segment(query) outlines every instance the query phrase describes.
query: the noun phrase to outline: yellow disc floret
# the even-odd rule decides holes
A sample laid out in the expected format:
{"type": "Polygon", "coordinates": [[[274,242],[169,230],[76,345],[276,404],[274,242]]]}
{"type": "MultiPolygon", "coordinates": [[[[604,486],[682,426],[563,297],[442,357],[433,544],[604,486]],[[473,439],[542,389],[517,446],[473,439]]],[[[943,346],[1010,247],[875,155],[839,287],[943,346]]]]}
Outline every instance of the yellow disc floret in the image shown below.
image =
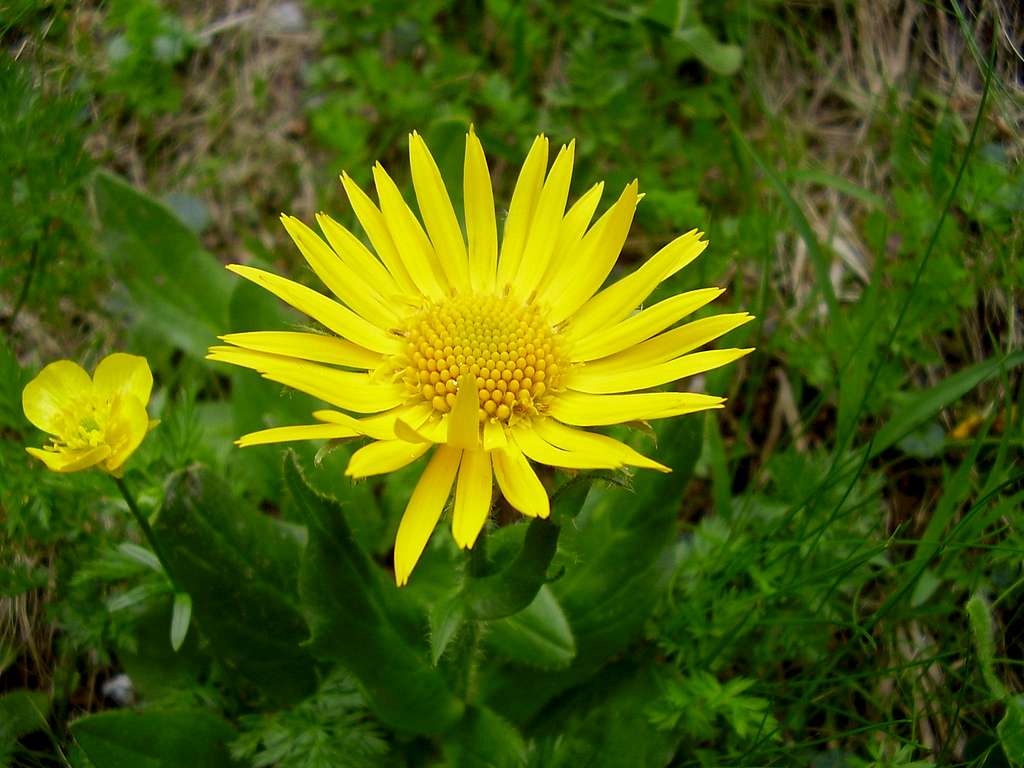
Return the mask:
{"type": "Polygon", "coordinates": [[[448,413],[454,406],[460,378],[468,374],[475,378],[481,423],[490,418],[506,423],[515,418],[538,414],[544,410],[546,395],[558,389],[560,372],[563,366],[557,337],[536,305],[523,303],[511,297],[467,295],[454,297],[428,306],[410,319],[406,333],[408,343],[404,369],[404,379],[412,394],[429,403],[438,413],[448,413]]]}

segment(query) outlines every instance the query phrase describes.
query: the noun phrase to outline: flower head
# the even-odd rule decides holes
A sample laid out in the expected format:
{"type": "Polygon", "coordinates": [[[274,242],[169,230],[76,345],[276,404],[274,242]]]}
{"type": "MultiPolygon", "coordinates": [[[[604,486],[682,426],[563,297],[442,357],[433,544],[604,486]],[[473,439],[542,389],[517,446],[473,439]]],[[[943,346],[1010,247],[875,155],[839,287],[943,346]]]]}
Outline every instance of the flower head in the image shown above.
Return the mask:
{"type": "Polygon", "coordinates": [[[463,194],[465,237],[438,168],[420,135],[410,136],[410,164],[420,216],[415,215],[382,165],[373,167],[377,204],[344,173],[341,181],[372,249],[328,215],[316,216],[323,238],[293,216],[281,218],[309,265],[336,298],[247,265],[228,267],[314,319],[326,332],[249,332],[222,336],[227,345],[212,347],[208,358],[255,369],[271,380],[315,396],[339,409],[314,412],[318,424],[272,428],[242,436],[240,446],[310,439],[368,437],[372,441],[353,453],[346,474],[359,478],[393,471],[434,450],[401,520],[395,547],[395,573],[398,584],[405,584],[455,486],[452,532],[460,547],[472,547],[488,516],[494,480],[508,503],[526,516],[547,517],[549,498],[531,462],[572,469],[634,467],[670,470],[613,438],[583,428],[674,416],[723,406],[721,397],[687,392],[642,392],[735,361],[750,349],[693,350],[751,319],[745,312],[676,324],[723,292],[715,288],[684,292],[635,312],[657,286],[698,256],[707,244],[696,229],[672,241],[631,274],[602,289],[623,247],[640,194],[634,180],[592,225],[604,185],[598,183],[567,208],[575,144],[564,145],[548,171],[548,139],[536,138],[517,179],[499,245],[492,188],[483,149],[471,128],[466,141],[463,194]]]}
{"type": "Polygon", "coordinates": [[[140,444],[148,431],[157,422],[151,422],[146,410],[153,384],[152,374],[145,358],[123,353],[114,353],[99,362],[92,378],[76,363],[64,359],[47,365],[22,391],[23,412],[32,424],[51,435],[51,443],[42,449],[28,447],[26,451],[44,462],[49,469],[60,472],[73,472],[96,466],[115,476],[120,476],[124,463],[140,444]]]}

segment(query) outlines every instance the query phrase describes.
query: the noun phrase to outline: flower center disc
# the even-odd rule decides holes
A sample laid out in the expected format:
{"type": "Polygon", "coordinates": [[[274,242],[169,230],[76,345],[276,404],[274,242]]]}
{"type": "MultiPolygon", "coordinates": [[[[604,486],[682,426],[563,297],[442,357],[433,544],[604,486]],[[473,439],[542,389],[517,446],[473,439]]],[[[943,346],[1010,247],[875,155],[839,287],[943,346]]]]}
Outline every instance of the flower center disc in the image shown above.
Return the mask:
{"type": "Polygon", "coordinates": [[[545,394],[557,389],[562,359],[559,353],[558,340],[536,306],[508,297],[486,296],[458,296],[429,306],[411,318],[407,327],[408,348],[404,379],[412,393],[429,403],[439,413],[448,413],[455,404],[459,378],[468,373],[475,377],[481,423],[492,417],[506,423],[514,416],[536,415],[543,406],[545,394]]]}

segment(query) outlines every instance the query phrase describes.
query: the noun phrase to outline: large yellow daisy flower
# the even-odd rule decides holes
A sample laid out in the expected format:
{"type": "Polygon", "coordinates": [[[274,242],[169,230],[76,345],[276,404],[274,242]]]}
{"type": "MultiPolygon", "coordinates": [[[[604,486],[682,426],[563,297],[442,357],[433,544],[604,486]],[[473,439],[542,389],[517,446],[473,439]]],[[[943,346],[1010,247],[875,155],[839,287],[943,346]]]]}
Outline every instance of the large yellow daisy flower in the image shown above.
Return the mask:
{"type": "Polygon", "coordinates": [[[372,441],[353,453],[346,474],[359,478],[397,470],[433,449],[433,453],[411,497],[398,529],[394,558],[396,583],[405,585],[455,485],[452,531],[460,548],[472,547],[490,511],[494,478],[508,503],[526,516],[547,517],[550,499],[530,462],[574,469],[633,467],[670,470],[619,441],[584,428],[660,418],[722,407],[723,398],[687,392],[639,392],[733,362],[750,349],[693,350],[751,319],[747,313],[720,315],[676,326],[681,319],[721,295],[722,289],[709,288],[676,295],[636,312],[655,287],[697,257],[707,244],[696,229],[670,242],[633,273],[602,289],[624,244],[640,194],[634,180],[592,226],[604,184],[596,184],[566,211],[575,145],[563,146],[548,171],[548,139],[542,135],[533,142],[515,186],[500,246],[490,179],[483,148],[471,128],[466,141],[464,174],[465,238],[439,170],[421,136],[410,135],[410,164],[420,218],[407,205],[394,181],[379,163],[373,169],[377,204],[344,173],[341,181],[375,254],[356,236],[324,213],[316,217],[326,241],[299,220],[285,215],[281,219],[310,266],[336,298],[259,269],[234,264],[227,268],[273,293],[323,326],[328,332],[249,332],[220,337],[230,346],[212,346],[208,358],[254,369],[266,378],[307,393],[340,409],[314,412],[319,424],[273,428],[242,436],[240,446],[310,439],[368,437],[372,441]]]}

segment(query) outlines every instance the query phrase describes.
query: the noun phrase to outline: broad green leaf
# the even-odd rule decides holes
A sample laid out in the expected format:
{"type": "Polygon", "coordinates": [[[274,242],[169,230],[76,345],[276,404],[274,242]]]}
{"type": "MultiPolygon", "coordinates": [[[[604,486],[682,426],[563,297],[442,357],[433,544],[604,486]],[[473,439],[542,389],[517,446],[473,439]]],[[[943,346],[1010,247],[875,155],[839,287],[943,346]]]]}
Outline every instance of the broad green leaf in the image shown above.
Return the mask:
{"type": "Polygon", "coordinates": [[[160,539],[179,587],[191,596],[193,617],[199,631],[209,640],[214,658],[279,702],[295,701],[312,691],[315,685],[314,661],[301,645],[309,631],[297,606],[297,576],[302,548],[291,531],[232,496],[225,482],[206,469],[196,468],[173,475],[168,483],[164,505],[154,528],[160,539]]]}
{"type": "Polygon", "coordinates": [[[208,346],[227,329],[228,303],[232,285],[229,275],[214,257],[204,250],[195,234],[176,218],[169,208],[113,175],[101,173],[96,176],[94,190],[101,237],[101,248],[129,293],[136,322],[197,358],[203,357],[208,346]]]}
{"type": "Polygon", "coordinates": [[[45,729],[50,706],[48,695],[43,691],[13,690],[0,696],[0,751],[6,742],[12,743],[21,737],[35,731],[45,729]]]}
{"type": "Polygon", "coordinates": [[[134,619],[133,634],[136,641],[133,648],[119,649],[118,660],[132,681],[133,687],[143,702],[153,701],[175,691],[193,687],[207,675],[211,663],[209,649],[202,649],[197,631],[187,633],[180,648],[176,652],[168,641],[168,627],[173,624],[173,598],[169,595],[134,619]]]}
{"type": "Polygon", "coordinates": [[[510,724],[487,708],[471,707],[466,713],[459,725],[444,737],[442,747],[446,760],[445,764],[451,768],[518,768],[526,764],[527,754],[526,746],[520,733],[510,724]]]}
{"type": "Polygon", "coordinates": [[[301,602],[312,633],[308,646],[317,657],[342,663],[359,682],[368,707],[384,722],[399,730],[422,734],[443,732],[462,716],[463,703],[454,695],[438,670],[432,665],[425,641],[414,646],[396,621],[401,621],[396,587],[384,581],[378,569],[355,543],[340,504],[313,491],[304,479],[294,454],[289,453],[284,464],[285,486],[308,525],[309,537],[299,576],[301,602]]]}
{"type": "Polygon", "coordinates": [[[141,711],[119,710],[84,717],[70,724],[71,733],[96,768],[229,768],[236,764],[231,760],[226,744],[235,738],[235,731],[219,717],[204,711],[141,711]]]}
{"type": "Polygon", "coordinates": [[[593,676],[609,659],[629,645],[639,634],[671,572],[671,549],[676,535],[676,516],[681,494],[688,483],[701,450],[701,418],[675,419],[658,426],[659,449],[653,456],[674,469],[670,474],[640,471],[632,494],[622,488],[600,489],[600,493],[592,492],[575,525],[564,530],[556,565],[562,560],[566,573],[550,586],[567,618],[576,642],[576,656],[566,669],[542,672],[515,664],[486,667],[482,682],[485,703],[517,723],[538,712],[551,697],[593,676]]]}
{"type": "Polygon", "coordinates": [[[575,641],[570,626],[560,605],[549,587],[543,586],[537,593],[533,601],[523,610],[515,614],[489,624],[486,639],[489,648],[497,655],[511,661],[543,669],[554,669],[563,668],[571,662],[575,654],[575,641]]]}
{"type": "Polygon", "coordinates": [[[607,667],[597,679],[560,701],[553,711],[539,721],[536,734],[531,733],[539,756],[537,764],[550,768],[570,768],[583,765],[593,768],[661,768],[671,762],[679,738],[670,731],[659,730],[651,723],[650,706],[662,695],[655,668],[622,663],[607,667]]]}

